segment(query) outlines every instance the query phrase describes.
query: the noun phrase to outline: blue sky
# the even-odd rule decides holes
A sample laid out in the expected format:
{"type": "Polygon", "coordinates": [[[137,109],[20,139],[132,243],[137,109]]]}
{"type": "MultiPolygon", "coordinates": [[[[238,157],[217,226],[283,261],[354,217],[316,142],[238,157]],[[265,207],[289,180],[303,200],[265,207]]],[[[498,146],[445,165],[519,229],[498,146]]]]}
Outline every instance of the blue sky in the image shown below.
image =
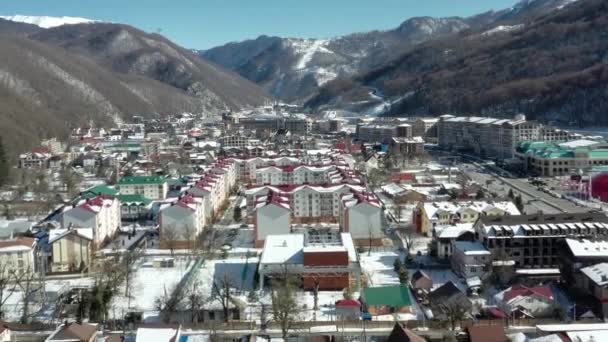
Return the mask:
{"type": "Polygon", "coordinates": [[[184,47],[204,49],[228,42],[254,38],[262,34],[290,37],[320,38],[378,29],[389,29],[395,27],[408,18],[416,16],[467,16],[493,9],[502,9],[512,6],[518,0],[310,0],[91,0],[0,0],[0,15],[22,14],[26,15],[75,16],[129,24],[149,32],[157,30],[184,47]]]}

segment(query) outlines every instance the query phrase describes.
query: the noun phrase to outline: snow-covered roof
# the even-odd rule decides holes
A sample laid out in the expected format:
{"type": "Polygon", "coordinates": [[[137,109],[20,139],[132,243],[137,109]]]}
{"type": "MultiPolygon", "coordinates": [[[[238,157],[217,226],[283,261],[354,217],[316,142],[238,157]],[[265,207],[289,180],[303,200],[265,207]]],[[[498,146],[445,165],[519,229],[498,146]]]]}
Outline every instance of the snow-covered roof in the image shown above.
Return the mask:
{"type": "Polygon", "coordinates": [[[135,342],[159,342],[178,341],[180,334],[178,329],[168,328],[139,328],[137,331],[135,342]]]}
{"type": "Polygon", "coordinates": [[[604,257],[608,256],[608,241],[593,241],[585,239],[577,240],[579,239],[571,239],[567,238],[566,242],[570,250],[575,257],[604,257]]]}
{"type": "Polygon", "coordinates": [[[454,249],[462,251],[466,255],[489,255],[491,254],[480,242],[476,241],[473,242],[469,241],[454,241],[454,249]]]}
{"type": "Polygon", "coordinates": [[[554,332],[552,333],[561,332],[569,332],[578,331],[576,332],[585,331],[608,331],[608,323],[581,323],[579,324],[556,324],[538,325],[536,326],[539,331],[546,332],[554,332]]]}
{"type": "Polygon", "coordinates": [[[265,240],[264,247],[260,261],[260,265],[269,264],[299,264],[303,263],[304,234],[283,234],[281,235],[268,235],[265,240]]]}
{"type": "Polygon", "coordinates": [[[463,234],[467,232],[474,232],[473,227],[474,223],[457,223],[457,224],[446,226],[439,226],[435,227],[436,236],[439,238],[448,239],[453,239],[457,238],[463,234]]]}
{"type": "Polygon", "coordinates": [[[468,209],[475,211],[478,213],[488,213],[494,209],[498,209],[510,215],[520,215],[521,213],[513,203],[509,201],[493,202],[477,201],[453,202],[445,201],[440,202],[428,202],[424,203],[424,208],[426,213],[429,218],[433,218],[438,211],[446,211],[452,214],[468,209]]]}
{"type": "Polygon", "coordinates": [[[581,271],[584,274],[596,284],[603,287],[608,285],[608,263],[600,263],[595,265],[582,268],[581,271]]]}
{"type": "Polygon", "coordinates": [[[87,239],[92,240],[93,238],[93,228],[81,228],[67,229],[61,228],[63,229],[53,229],[49,231],[49,244],[62,238],[72,232],[76,232],[80,236],[87,239]]]}

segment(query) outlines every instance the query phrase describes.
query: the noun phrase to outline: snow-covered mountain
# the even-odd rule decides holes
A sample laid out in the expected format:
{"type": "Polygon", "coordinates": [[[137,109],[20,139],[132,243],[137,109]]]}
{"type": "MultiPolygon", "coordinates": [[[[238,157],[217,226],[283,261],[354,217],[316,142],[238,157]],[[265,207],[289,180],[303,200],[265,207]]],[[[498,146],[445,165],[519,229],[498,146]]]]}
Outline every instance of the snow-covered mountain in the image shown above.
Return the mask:
{"type": "Polygon", "coordinates": [[[12,15],[13,16],[0,16],[1,19],[17,22],[35,25],[42,28],[51,28],[64,25],[72,24],[93,23],[98,21],[85,18],[63,16],[59,17],[45,16],[12,15]]]}
{"type": "Polygon", "coordinates": [[[523,0],[514,7],[498,11],[491,11],[467,18],[455,17],[442,18],[420,17],[408,19],[393,30],[358,33],[327,39],[304,39],[261,36],[255,39],[231,43],[200,52],[201,57],[233,70],[246,78],[259,84],[274,96],[286,101],[306,101],[321,86],[339,77],[349,77],[368,72],[382,66],[406,52],[418,44],[431,40],[457,34],[465,30],[475,31],[485,36],[522,29],[526,19],[558,9],[577,0],[523,0]]]}

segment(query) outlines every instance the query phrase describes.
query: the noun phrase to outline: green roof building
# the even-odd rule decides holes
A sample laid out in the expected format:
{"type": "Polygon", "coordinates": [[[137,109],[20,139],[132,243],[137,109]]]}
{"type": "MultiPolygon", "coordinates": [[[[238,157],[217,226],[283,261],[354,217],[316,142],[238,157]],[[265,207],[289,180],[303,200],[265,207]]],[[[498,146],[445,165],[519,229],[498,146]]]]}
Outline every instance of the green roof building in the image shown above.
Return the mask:
{"type": "Polygon", "coordinates": [[[164,199],[169,189],[168,178],[161,176],[124,176],[117,184],[121,195],[140,195],[151,200],[159,200],[164,199]]]}
{"type": "Polygon", "coordinates": [[[412,303],[409,288],[406,286],[396,285],[394,286],[372,287],[363,289],[363,300],[369,313],[373,315],[382,315],[394,313],[410,313],[412,303]]]}

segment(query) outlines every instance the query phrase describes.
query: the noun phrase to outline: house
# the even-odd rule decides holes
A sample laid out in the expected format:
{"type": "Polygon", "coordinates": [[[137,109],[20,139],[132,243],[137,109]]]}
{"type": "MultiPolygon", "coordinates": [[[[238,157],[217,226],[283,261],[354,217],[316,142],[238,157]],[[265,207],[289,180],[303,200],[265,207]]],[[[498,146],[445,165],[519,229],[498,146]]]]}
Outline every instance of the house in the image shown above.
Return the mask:
{"type": "Polygon", "coordinates": [[[125,176],[116,184],[122,195],[134,195],[138,194],[153,200],[159,200],[164,199],[168,191],[169,186],[166,177],[158,176],[125,176]]]}
{"type": "Polygon", "coordinates": [[[417,335],[411,330],[406,328],[397,322],[394,327],[389,336],[386,342],[425,342],[425,339],[417,335]]]}
{"type": "Polygon", "coordinates": [[[511,341],[505,334],[505,330],[504,326],[500,324],[494,325],[475,325],[467,327],[467,331],[469,335],[469,342],[507,342],[511,341]]]}
{"type": "Polygon", "coordinates": [[[286,196],[273,192],[269,192],[267,196],[260,196],[258,199],[258,203],[255,208],[254,230],[255,242],[255,247],[259,248],[263,247],[266,236],[271,235],[289,234],[291,230],[291,214],[289,200],[286,196]]]}
{"type": "Polygon", "coordinates": [[[473,223],[457,223],[449,226],[439,226],[435,227],[433,232],[434,240],[434,249],[438,258],[440,259],[447,260],[453,253],[453,246],[456,241],[475,241],[475,236],[473,228],[473,223]]]}
{"type": "Polygon", "coordinates": [[[494,298],[498,307],[509,316],[541,318],[549,317],[553,316],[556,304],[551,287],[548,285],[532,287],[527,287],[523,285],[515,285],[495,295],[494,298]]]}
{"type": "Polygon", "coordinates": [[[449,314],[449,311],[454,307],[460,307],[467,311],[471,309],[472,305],[471,301],[466,296],[452,281],[449,281],[431,292],[428,297],[429,297],[430,306],[432,310],[434,317],[438,319],[446,320],[449,314]]]}
{"type": "Polygon", "coordinates": [[[576,283],[578,287],[595,298],[600,303],[604,317],[608,317],[608,263],[602,263],[582,268],[576,278],[576,283]]]}
{"type": "Polygon", "coordinates": [[[92,324],[84,323],[80,324],[76,323],[69,324],[64,324],[59,326],[44,342],[92,342],[96,341],[97,335],[99,334],[97,330],[98,327],[97,324],[92,324]]]}
{"type": "Polygon", "coordinates": [[[455,241],[453,245],[454,252],[451,258],[451,262],[452,270],[458,275],[466,279],[473,277],[478,277],[482,278],[490,272],[490,266],[492,261],[491,254],[479,241],[455,241]]]}
{"type": "Polygon", "coordinates": [[[36,241],[34,238],[24,237],[17,237],[17,238],[6,240],[0,240],[0,264],[2,267],[0,271],[19,274],[32,273],[36,270],[36,241]]]}
{"type": "Polygon", "coordinates": [[[349,194],[342,195],[341,199],[340,214],[339,218],[342,231],[352,234],[354,240],[357,245],[374,246],[381,246],[383,243],[382,219],[383,211],[379,199],[373,194],[365,192],[353,192],[349,194]]]}
{"type": "Polygon", "coordinates": [[[410,282],[412,289],[417,290],[422,290],[428,292],[430,291],[433,286],[433,282],[431,277],[423,271],[421,270],[417,270],[411,277],[410,282]]]}
{"type": "Polygon", "coordinates": [[[352,299],[343,299],[335,302],[336,317],[338,321],[343,320],[341,321],[346,321],[359,320],[361,316],[361,304],[359,301],[352,299]]]}
{"type": "Polygon", "coordinates": [[[74,207],[63,212],[62,217],[62,226],[65,228],[93,228],[93,243],[95,248],[99,247],[104,243],[112,238],[117,233],[121,226],[121,210],[119,200],[113,197],[105,195],[99,195],[95,197],[78,200],[74,207]]]}
{"type": "Polygon", "coordinates": [[[342,290],[354,284],[358,287],[360,283],[361,270],[357,253],[351,236],[347,233],[341,233],[333,231],[315,233],[308,231],[302,234],[270,235],[266,237],[258,271],[260,276],[260,289],[263,289],[266,278],[270,279],[281,276],[286,272],[295,276],[301,277],[303,289],[313,289],[318,283],[320,290],[342,290]]]}
{"type": "Polygon", "coordinates": [[[93,228],[71,228],[69,229],[54,229],[49,231],[49,238],[48,242],[51,247],[51,259],[50,272],[54,273],[63,272],[81,272],[87,269],[91,262],[91,258],[93,235],[93,228]]]}
{"type": "Polygon", "coordinates": [[[410,313],[412,303],[408,286],[396,285],[395,286],[373,287],[363,289],[362,295],[364,310],[373,316],[380,315],[385,315],[395,313],[410,313]]]}
{"type": "Polygon", "coordinates": [[[458,223],[475,223],[480,216],[488,217],[510,215],[520,215],[521,213],[512,202],[508,201],[497,202],[477,201],[451,202],[444,201],[439,202],[428,202],[420,203],[417,208],[415,213],[417,225],[417,231],[423,234],[431,234],[435,227],[452,225],[458,223]]]}
{"type": "Polygon", "coordinates": [[[602,240],[576,239],[566,237],[564,247],[559,249],[563,252],[559,254],[559,263],[562,276],[566,281],[575,281],[578,277],[582,268],[606,262],[608,262],[608,241],[602,240]]]}

